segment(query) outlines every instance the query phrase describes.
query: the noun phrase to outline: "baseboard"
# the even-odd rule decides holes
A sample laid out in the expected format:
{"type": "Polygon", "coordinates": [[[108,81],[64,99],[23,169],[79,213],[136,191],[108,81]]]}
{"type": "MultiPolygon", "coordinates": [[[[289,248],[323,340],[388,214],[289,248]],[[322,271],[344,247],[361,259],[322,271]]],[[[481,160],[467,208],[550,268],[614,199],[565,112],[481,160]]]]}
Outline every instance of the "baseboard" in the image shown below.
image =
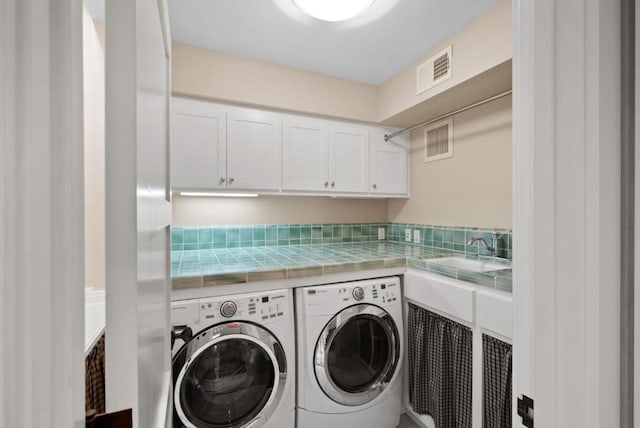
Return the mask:
{"type": "Polygon", "coordinates": [[[422,428],[435,428],[435,425],[427,421],[427,417],[419,414],[415,412],[407,404],[405,407],[405,414],[417,425],[422,428]]]}

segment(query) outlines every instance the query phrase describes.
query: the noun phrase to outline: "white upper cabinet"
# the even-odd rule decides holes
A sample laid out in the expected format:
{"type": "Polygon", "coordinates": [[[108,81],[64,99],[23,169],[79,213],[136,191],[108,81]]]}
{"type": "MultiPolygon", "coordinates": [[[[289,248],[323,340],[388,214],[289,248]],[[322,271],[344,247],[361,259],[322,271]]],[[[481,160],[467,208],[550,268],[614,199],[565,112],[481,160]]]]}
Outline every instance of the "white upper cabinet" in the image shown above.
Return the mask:
{"type": "Polygon", "coordinates": [[[181,189],[217,189],[226,187],[226,107],[207,102],[173,97],[172,104],[171,176],[171,187],[181,189]]]}
{"type": "Polygon", "coordinates": [[[340,122],[315,119],[291,115],[287,115],[283,122],[283,191],[300,191],[330,193],[368,193],[368,170],[369,166],[368,129],[362,126],[347,124],[340,122]]]}
{"type": "Polygon", "coordinates": [[[262,110],[238,107],[185,98],[176,98],[172,102],[171,183],[175,190],[211,190],[250,191],[262,193],[317,194],[333,195],[344,194],[386,197],[405,197],[408,192],[408,143],[405,135],[384,142],[385,129],[374,126],[314,118],[293,114],[283,114],[262,110]]]}
{"type": "Polygon", "coordinates": [[[369,162],[368,158],[369,144],[368,128],[360,126],[345,124],[340,124],[335,122],[330,125],[329,144],[329,182],[330,190],[340,192],[367,193],[368,189],[369,162]]]}
{"type": "Polygon", "coordinates": [[[281,184],[281,155],[282,133],[282,115],[260,110],[229,107],[227,118],[227,189],[250,190],[280,190],[281,184]]]}
{"type": "Polygon", "coordinates": [[[408,161],[408,138],[406,134],[395,137],[387,142],[384,141],[385,130],[378,128],[372,128],[370,134],[370,192],[375,195],[394,195],[403,196],[408,194],[408,171],[407,167],[408,161]]]}
{"type": "Polygon", "coordinates": [[[329,186],[329,142],[328,121],[288,115],[283,119],[283,191],[326,191],[329,186]]]}

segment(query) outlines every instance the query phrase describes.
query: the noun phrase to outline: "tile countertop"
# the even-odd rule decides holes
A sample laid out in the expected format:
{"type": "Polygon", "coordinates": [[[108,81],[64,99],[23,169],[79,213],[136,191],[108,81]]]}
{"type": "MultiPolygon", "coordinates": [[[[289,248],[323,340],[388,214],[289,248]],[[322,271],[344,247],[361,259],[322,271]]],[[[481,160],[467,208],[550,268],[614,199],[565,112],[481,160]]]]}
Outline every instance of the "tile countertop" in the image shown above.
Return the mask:
{"type": "Polygon", "coordinates": [[[172,286],[174,290],[270,280],[278,280],[389,268],[410,267],[509,292],[512,290],[512,282],[511,269],[479,273],[444,266],[431,263],[429,259],[454,255],[465,257],[448,250],[385,241],[375,242],[332,244],[294,245],[289,246],[180,251],[172,251],[172,286]]]}

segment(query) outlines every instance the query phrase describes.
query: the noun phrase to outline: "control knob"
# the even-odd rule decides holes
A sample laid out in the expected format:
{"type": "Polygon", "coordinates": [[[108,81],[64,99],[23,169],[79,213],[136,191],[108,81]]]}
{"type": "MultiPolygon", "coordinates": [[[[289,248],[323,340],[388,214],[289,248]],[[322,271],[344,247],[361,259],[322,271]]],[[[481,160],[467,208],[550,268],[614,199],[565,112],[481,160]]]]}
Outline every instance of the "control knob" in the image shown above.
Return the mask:
{"type": "Polygon", "coordinates": [[[365,293],[362,287],[355,287],[352,292],[352,294],[355,300],[358,301],[362,300],[364,297],[365,293]]]}
{"type": "Polygon", "coordinates": [[[235,315],[237,311],[237,306],[234,302],[230,301],[226,301],[221,305],[220,310],[221,315],[226,318],[229,318],[235,315]]]}

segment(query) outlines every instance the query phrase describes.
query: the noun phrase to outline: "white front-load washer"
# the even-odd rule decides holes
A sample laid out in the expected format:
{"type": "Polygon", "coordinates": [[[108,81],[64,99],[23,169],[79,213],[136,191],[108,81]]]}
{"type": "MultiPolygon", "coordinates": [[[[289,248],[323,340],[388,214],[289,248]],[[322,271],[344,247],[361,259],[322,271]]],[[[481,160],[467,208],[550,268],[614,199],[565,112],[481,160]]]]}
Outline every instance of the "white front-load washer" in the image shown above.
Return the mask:
{"type": "Polygon", "coordinates": [[[303,428],[347,427],[352,428],[394,428],[398,426],[402,410],[401,363],[403,359],[403,325],[400,280],[396,277],[300,288],[296,290],[296,314],[298,345],[298,389],[297,426],[303,428]]]}
{"type": "Polygon", "coordinates": [[[291,289],[266,292],[178,301],[172,302],[172,324],[183,331],[188,327],[194,334],[189,338],[183,334],[186,344],[176,343],[173,350],[173,387],[174,409],[173,428],[295,428],[295,341],[293,295],[291,289]]]}

